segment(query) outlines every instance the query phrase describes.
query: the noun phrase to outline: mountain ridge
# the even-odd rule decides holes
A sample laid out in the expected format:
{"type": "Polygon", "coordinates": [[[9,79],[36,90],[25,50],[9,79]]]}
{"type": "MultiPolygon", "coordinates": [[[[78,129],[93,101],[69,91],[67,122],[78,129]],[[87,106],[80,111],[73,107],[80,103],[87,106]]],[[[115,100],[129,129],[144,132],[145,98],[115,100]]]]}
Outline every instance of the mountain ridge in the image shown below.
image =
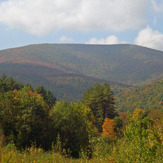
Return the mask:
{"type": "Polygon", "coordinates": [[[15,49],[20,48],[31,46],[44,45],[67,45],[65,46],[70,45],[76,45],[74,46],[78,45],[95,46],[118,46],[116,45],[120,46],[118,45],[123,46],[132,46],[144,48],[151,50],[157,51],[162,53],[163,51],[163,50],[161,50],[155,49],[140,45],[132,44],[128,43],[120,44],[91,44],[87,43],[89,44],[79,43],[35,43],[31,44],[28,44],[20,46],[13,47],[9,48],[0,49],[0,51],[15,49]]]}
{"type": "Polygon", "coordinates": [[[31,45],[12,49],[8,49],[3,51],[0,51],[1,55],[0,61],[25,62],[36,61],[41,63],[46,62],[50,66],[57,66],[68,71],[79,73],[87,76],[91,76],[107,80],[111,80],[127,84],[138,85],[144,84],[145,82],[149,80],[153,81],[159,79],[152,76],[155,72],[161,79],[163,76],[162,72],[163,66],[162,67],[163,56],[163,52],[149,49],[150,48],[145,48],[135,45],[119,44],[121,45],[97,45],[75,44],[39,44],[35,45],[31,45]],[[146,73],[141,74],[142,68],[146,73]],[[5,51],[8,55],[3,55],[5,51]],[[123,73],[123,77],[119,75],[123,73]],[[130,77],[130,80],[126,79],[130,77]],[[151,71],[149,74],[149,70],[151,71]],[[144,78],[144,74],[146,75],[144,78]]]}
{"type": "MultiPolygon", "coordinates": [[[[126,88],[133,86],[139,86],[159,79],[163,77],[163,52],[130,44],[106,45],[98,45],[76,44],[34,44],[25,46],[22,47],[12,48],[0,51],[0,67],[1,71],[0,74],[5,73],[8,75],[16,74],[12,77],[18,79],[27,80],[27,73],[30,80],[28,79],[30,83],[36,83],[37,80],[41,85],[50,85],[48,89],[51,89],[54,85],[59,88],[60,82],[64,88],[60,96],[58,97],[62,98],[65,90],[78,90],[81,83],[86,83],[80,88],[87,88],[87,83],[93,84],[95,81],[106,82],[114,81],[117,88],[113,90],[118,94],[118,88],[121,92],[123,86],[126,88]],[[15,73],[21,70],[18,69],[23,69],[25,72],[18,75],[15,73]],[[32,74],[32,70],[28,67],[35,66],[33,70],[36,74],[32,74]],[[15,67],[17,63],[21,67],[15,67]],[[75,83],[79,83],[73,86],[73,82],[75,83]],[[56,73],[60,72],[57,77],[56,73]],[[40,80],[43,80],[42,84],[41,84],[40,80]],[[23,64],[26,68],[26,70],[24,69],[23,64]],[[29,66],[25,66],[26,63],[29,66]],[[12,64],[13,67],[9,66],[12,64]],[[77,75],[73,77],[73,75],[77,75]],[[58,85],[54,84],[58,83],[58,85]],[[92,82],[88,81],[91,80],[92,82]]],[[[74,95],[79,91],[75,91],[74,95]]],[[[83,91],[79,90],[81,91],[80,96],[83,91]]]]}

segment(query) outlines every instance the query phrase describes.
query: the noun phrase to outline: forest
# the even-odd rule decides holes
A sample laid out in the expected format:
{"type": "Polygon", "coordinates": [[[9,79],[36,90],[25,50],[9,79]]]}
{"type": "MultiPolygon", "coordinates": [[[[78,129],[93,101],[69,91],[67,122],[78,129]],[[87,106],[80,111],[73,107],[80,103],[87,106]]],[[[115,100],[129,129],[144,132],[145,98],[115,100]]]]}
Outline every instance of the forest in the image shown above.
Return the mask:
{"type": "Polygon", "coordinates": [[[72,102],[68,103],[64,101],[58,101],[54,95],[50,91],[39,85],[34,88],[29,84],[24,85],[24,84],[18,82],[11,77],[7,77],[5,74],[0,77],[0,162],[16,162],[86,162],[112,162],[110,163],[119,162],[125,163],[128,162],[154,162],[162,163],[163,154],[163,110],[157,107],[147,108],[142,105],[121,112],[121,110],[116,108],[116,100],[110,88],[109,84],[105,83],[103,84],[97,83],[86,90],[83,95],[80,102],[72,102]]]}
{"type": "Polygon", "coordinates": [[[130,111],[134,111],[135,108],[142,108],[146,110],[150,110],[155,109],[163,110],[163,78],[161,79],[156,81],[150,84],[147,84],[137,88],[132,88],[115,95],[116,105],[116,110],[118,110],[120,112],[130,111]]]}

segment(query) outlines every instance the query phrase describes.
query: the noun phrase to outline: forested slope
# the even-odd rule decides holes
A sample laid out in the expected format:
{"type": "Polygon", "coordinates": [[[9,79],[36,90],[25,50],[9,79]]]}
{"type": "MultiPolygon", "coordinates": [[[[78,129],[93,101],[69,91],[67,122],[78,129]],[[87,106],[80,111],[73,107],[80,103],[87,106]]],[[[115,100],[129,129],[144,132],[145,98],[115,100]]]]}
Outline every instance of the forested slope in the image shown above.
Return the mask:
{"type": "Polygon", "coordinates": [[[15,79],[24,84],[29,83],[31,83],[34,88],[38,85],[43,85],[46,89],[51,90],[53,94],[55,94],[58,100],[66,100],[67,102],[78,101],[80,100],[85,90],[89,88],[90,86],[95,84],[96,82],[103,83],[108,83],[111,87],[114,94],[118,93],[127,88],[131,87],[131,86],[111,81],[104,80],[82,75],[81,74],[71,73],[66,72],[62,70],[58,70],[57,68],[53,68],[41,65],[37,65],[26,63],[1,63],[0,66],[1,74],[2,72],[8,76],[13,76],[15,79]]]}
{"type": "Polygon", "coordinates": [[[119,112],[123,112],[132,111],[136,108],[140,108],[145,110],[158,109],[163,110],[163,79],[161,79],[157,81],[152,83],[152,84],[145,85],[138,88],[135,88],[122,92],[115,96],[116,102],[116,107],[119,112]]]}
{"type": "Polygon", "coordinates": [[[33,45],[17,48],[0,51],[0,63],[8,62],[13,63],[30,63],[36,65],[41,65],[53,68],[56,68],[65,72],[77,73],[102,79],[115,81],[124,83],[129,84],[139,85],[159,79],[163,76],[163,52],[142,47],[134,45],[99,45],[65,44],[41,44],[37,45],[33,45]]]}

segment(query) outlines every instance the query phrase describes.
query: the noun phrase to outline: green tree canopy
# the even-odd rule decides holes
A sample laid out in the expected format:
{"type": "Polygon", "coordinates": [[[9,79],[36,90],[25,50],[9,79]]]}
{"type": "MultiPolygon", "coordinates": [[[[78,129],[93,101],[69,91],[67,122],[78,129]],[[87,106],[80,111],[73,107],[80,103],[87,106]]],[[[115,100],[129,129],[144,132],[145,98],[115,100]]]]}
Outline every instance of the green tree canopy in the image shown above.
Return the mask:
{"type": "Polygon", "coordinates": [[[84,105],[79,103],[75,103],[67,104],[67,103],[63,101],[61,102],[57,102],[52,111],[53,118],[54,120],[54,124],[60,137],[60,140],[62,144],[61,146],[62,150],[65,149],[67,153],[69,149],[72,153],[72,156],[77,157],[79,157],[79,153],[81,150],[87,150],[87,148],[89,144],[89,138],[94,134],[94,130],[95,128],[93,125],[94,117],[90,109],[84,105]]]}
{"type": "Polygon", "coordinates": [[[23,89],[19,91],[15,90],[16,91],[10,91],[3,94],[0,94],[0,123],[3,129],[6,139],[7,143],[12,142],[18,147],[22,148],[23,147],[29,146],[33,143],[34,143],[38,146],[40,146],[45,147],[46,141],[46,135],[48,130],[49,114],[49,109],[47,105],[39,94],[30,90],[30,86],[29,88],[28,86],[23,88],[23,89]]]}
{"type": "Polygon", "coordinates": [[[42,95],[42,97],[43,97],[45,102],[49,105],[50,108],[54,105],[56,101],[56,97],[48,90],[48,91],[43,88],[45,87],[41,86],[37,86],[35,90],[38,94],[42,95]]]}
{"type": "Polygon", "coordinates": [[[9,91],[13,91],[14,89],[19,90],[22,88],[23,88],[23,84],[19,83],[11,77],[7,78],[7,77],[4,73],[0,78],[0,93],[3,93],[9,91]]]}

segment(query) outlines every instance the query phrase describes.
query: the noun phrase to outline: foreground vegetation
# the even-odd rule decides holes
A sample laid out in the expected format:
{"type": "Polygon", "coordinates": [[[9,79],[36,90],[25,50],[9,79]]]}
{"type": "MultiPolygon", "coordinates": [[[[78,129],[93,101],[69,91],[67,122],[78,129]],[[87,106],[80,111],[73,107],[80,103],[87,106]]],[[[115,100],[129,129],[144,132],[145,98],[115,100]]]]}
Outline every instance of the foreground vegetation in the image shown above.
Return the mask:
{"type": "Polygon", "coordinates": [[[90,159],[81,158],[79,159],[67,158],[64,156],[58,153],[54,152],[45,152],[41,149],[37,149],[33,147],[32,147],[25,151],[21,152],[12,148],[8,149],[0,147],[0,162],[4,163],[8,162],[9,163],[18,163],[22,162],[29,163],[34,163],[36,162],[43,163],[47,162],[45,163],[77,163],[94,162],[94,163],[105,162],[112,161],[112,159],[106,159],[108,158],[102,159],[95,158],[90,160],[90,159]]]}
{"type": "Polygon", "coordinates": [[[89,88],[84,94],[81,103],[71,103],[69,104],[64,101],[56,101],[56,99],[50,91],[45,90],[43,86],[39,86],[34,89],[30,84],[24,85],[4,75],[0,79],[0,162],[83,162],[158,162],[162,162],[163,144],[163,111],[157,109],[153,109],[149,111],[144,110],[140,108],[128,113],[124,112],[120,113],[116,112],[114,104],[115,104],[113,95],[108,84],[97,84],[89,88]]]}

